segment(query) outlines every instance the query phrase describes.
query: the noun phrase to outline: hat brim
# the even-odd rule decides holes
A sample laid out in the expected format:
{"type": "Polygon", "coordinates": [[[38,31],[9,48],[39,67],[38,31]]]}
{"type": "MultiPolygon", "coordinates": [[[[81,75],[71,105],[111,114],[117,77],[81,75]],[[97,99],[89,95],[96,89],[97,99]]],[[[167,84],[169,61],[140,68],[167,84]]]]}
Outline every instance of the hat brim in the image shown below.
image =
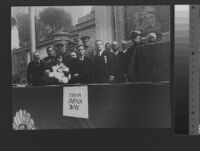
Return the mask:
{"type": "Polygon", "coordinates": [[[89,39],[88,40],[91,38],[89,36],[88,36],[81,37],[81,40],[89,39]]]}

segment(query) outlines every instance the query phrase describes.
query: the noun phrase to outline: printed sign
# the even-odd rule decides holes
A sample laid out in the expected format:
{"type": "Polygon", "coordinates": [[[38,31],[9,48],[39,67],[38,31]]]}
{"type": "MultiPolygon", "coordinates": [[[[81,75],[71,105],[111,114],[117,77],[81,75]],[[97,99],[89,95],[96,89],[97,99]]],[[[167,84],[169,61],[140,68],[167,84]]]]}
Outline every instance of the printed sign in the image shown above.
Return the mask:
{"type": "Polygon", "coordinates": [[[86,86],[74,86],[72,87],[64,87],[63,90],[63,116],[67,116],[81,118],[88,118],[88,87],[86,86]]]}

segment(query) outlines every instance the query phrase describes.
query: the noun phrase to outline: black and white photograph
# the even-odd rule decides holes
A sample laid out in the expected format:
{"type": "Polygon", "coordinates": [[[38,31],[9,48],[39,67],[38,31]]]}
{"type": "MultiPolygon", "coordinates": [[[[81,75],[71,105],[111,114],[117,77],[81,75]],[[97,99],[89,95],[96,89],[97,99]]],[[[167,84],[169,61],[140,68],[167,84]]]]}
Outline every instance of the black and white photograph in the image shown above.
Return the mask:
{"type": "Polygon", "coordinates": [[[170,5],[135,5],[118,6],[79,5],[75,6],[11,6],[11,30],[12,86],[12,114],[13,118],[12,125],[12,130],[32,130],[55,129],[78,129],[101,128],[171,128],[170,77],[170,55],[171,51],[170,42],[170,5]]]}

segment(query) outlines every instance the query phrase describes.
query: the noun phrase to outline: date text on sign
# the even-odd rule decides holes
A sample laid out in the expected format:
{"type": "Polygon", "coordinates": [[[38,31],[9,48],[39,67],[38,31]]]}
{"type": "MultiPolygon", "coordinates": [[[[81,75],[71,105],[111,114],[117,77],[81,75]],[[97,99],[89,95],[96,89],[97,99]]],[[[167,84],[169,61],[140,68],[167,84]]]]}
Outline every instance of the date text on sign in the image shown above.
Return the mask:
{"type": "Polygon", "coordinates": [[[64,87],[63,90],[63,116],[75,117],[80,118],[87,118],[87,120],[89,116],[88,113],[88,87],[86,86],[75,86],[71,87],[64,87]]]}

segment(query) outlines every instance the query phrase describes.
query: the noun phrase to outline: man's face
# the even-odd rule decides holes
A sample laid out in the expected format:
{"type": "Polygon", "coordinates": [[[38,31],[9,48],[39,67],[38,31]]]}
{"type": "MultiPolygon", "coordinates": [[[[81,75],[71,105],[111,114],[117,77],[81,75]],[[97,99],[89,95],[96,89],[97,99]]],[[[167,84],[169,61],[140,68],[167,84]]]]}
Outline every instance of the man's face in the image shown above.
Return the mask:
{"type": "Polygon", "coordinates": [[[70,43],[69,46],[70,51],[73,51],[75,47],[76,46],[72,43],[70,43]]]}
{"type": "Polygon", "coordinates": [[[111,48],[110,44],[108,42],[105,46],[106,51],[107,50],[110,50],[111,48]]]}
{"type": "Polygon", "coordinates": [[[64,52],[64,48],[63,45],[59,44],[56,46],[56,49],[61,52],[64,52]]]}
{"type": "Polygon", "coordinates": [[[59,64],[62,63],[62,57],[58,57],[57,60],[57,61],[59,64]]]}
{"type": "Polygon", "coordinates": [[[83,45],[86,46],[90,45],[89,44],[89,39],[84,39],[83,41],[83,45]]]}
{"type": "Polygon", "coordinates": [[[50,57],[54,56],[54,52],[53,48],[49,48],[47,51],[48,56],[50,57]]]}
{"type": "Polygon", "coordinates": [[[71,54],[70,54],[73,59],[74,57],[74,60],[77,56],[75,52],[71,52],[71,54]]]}
{"type": "Polygon", "coordinates": [[[84,46],[80,46],[79,48],[78,46],[78,50],[81,56],[84,56],[85,55],[85,51],[83,47],[84,46]]]}
{"type": "Polygon", "coordinates": [[[118,49],[118,44],[115,40],[112,44],[112,48],[114,52],[115,50],[115,53],[118,49]]]}
{"type": "Polygon", "coordinates": [[[102,41],[97,41],[96,43],[96,47],[97,51],[99,51],[103,50],[103,45],[102,41]]]}
{"type": "Polygon", "coordinates": [[[137,36],[132,38],[132,42],[135,43],[139,43],[140,41],[140,36],[139,35],[137,36]]]}
{"type": "Polygon", "coordinates": [[[40,60],[40,54],[39,53],[35,53],[33,56],[35,61],[36,61],[40,60]]]}
{"type": "Polygon", "coordinates": [[[127,49],[128,45],[127,43],[122,43],[121,46],[122,49],[125,50],[127,49]]]}

